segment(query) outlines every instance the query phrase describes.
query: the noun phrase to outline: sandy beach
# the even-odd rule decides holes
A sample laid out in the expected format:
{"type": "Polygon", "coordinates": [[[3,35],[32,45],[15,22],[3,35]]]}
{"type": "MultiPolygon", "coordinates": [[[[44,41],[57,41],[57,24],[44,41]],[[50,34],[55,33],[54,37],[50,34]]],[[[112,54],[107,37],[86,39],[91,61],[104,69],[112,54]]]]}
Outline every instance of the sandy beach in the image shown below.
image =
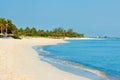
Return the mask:
{"type": "Polygon", "coordinates": [[[40,60],[40,56],[38,54],[32,47],[32,46],[39,45],[47,45],[61,43],[65,42],[61,39],[55,39],[37,38],[32,38],[28,39],[20,39],[22,40],[16,39],[0,39],[0,80],[90,80],[81,76],[77,76],[71,73],[65,72],[58,69],[50,64],[47,63],[40,60]]]}

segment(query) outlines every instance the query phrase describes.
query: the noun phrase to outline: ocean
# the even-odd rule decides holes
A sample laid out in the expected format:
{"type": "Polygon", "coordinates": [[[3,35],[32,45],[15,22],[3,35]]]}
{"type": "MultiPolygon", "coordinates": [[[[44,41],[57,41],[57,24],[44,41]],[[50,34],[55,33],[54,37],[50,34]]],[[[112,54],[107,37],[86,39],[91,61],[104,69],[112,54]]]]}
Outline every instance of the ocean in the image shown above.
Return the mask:
{"type": "Polygon", "coordinates": [[[67,43],[61,43],[56,45],[38,46],[34,46],[34,48],[39,54],[42,60],[47,62],[60,69],[64,71],[66,71],[74,74],[79,76],[83,76],[91,79],[92,80],[120,80],[120,39],[105,39],[103,40],[67,40],[67,43]]]}

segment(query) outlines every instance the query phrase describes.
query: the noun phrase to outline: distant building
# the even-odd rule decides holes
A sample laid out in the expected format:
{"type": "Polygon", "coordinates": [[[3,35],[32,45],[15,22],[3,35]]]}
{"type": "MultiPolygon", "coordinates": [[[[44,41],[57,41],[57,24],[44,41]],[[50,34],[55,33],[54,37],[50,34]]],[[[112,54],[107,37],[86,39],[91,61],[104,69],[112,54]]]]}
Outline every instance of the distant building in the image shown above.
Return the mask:
{"type": "Polygon", "coordinates": [[[101,36],[96,36],[96,38],[101,38],[101,36]]]}

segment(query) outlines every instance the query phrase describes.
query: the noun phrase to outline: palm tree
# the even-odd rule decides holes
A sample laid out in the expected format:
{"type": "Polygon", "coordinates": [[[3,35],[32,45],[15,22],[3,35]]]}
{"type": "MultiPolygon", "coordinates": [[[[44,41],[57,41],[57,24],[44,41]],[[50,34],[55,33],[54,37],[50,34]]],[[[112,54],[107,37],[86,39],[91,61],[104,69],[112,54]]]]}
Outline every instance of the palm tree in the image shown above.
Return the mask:
{"type": "Polygon", "coordinates": [[[0,22],[0,32],[1,30],[0,36],[2,36],[2,24],[0,22]]]}
{"type": "Polygon", "coordinates": [[[0,26],[1,30],[0,31],[1,31],[0,35],[3,36],[3,32],[4,24],[5,19],[4,18],[0,18],[0,26]]]}
{"type": "Polygon", "coordinates": [[[30,28],[28,27],[26,27],[25,32],[25,36],[31,36],[30,28]]]}
{"type": "Polygon", "coordinates": [[[6,20],[5,24],[6,22],[5,26],[6,30],[5,28],[5,35],[8,36],[8,20],[6,20]]]}

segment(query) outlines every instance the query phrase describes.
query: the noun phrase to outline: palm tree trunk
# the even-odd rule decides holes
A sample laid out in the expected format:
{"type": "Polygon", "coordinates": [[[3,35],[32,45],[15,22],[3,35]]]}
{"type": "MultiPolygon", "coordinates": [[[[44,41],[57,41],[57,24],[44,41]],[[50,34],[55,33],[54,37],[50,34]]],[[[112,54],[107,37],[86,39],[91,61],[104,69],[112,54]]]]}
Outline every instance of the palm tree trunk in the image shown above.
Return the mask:
{"type": "Polygon", "coordinates": [[[2,26],[0,26],[1,30],[0,31],[1,31],[0,36],[2,37],[3,36],[2,31],[2,26]]]}
{"type": "Polygon", "coordinates": [[[6,27],[5,32],[6,38],[8,36],[7,32],[8,34],[8,22],[7,20],[6,24],[5,28],[6,27]]]}
{"type": "Polygon", "coordinates": [[[6,30],[6,36],[8,36],[7,31],[7,27],[6,30]]]}
{"type": "Polygon", "coordinates": [[[2,34],[2,26],[1,28],[1,36],[2,34]]]}

